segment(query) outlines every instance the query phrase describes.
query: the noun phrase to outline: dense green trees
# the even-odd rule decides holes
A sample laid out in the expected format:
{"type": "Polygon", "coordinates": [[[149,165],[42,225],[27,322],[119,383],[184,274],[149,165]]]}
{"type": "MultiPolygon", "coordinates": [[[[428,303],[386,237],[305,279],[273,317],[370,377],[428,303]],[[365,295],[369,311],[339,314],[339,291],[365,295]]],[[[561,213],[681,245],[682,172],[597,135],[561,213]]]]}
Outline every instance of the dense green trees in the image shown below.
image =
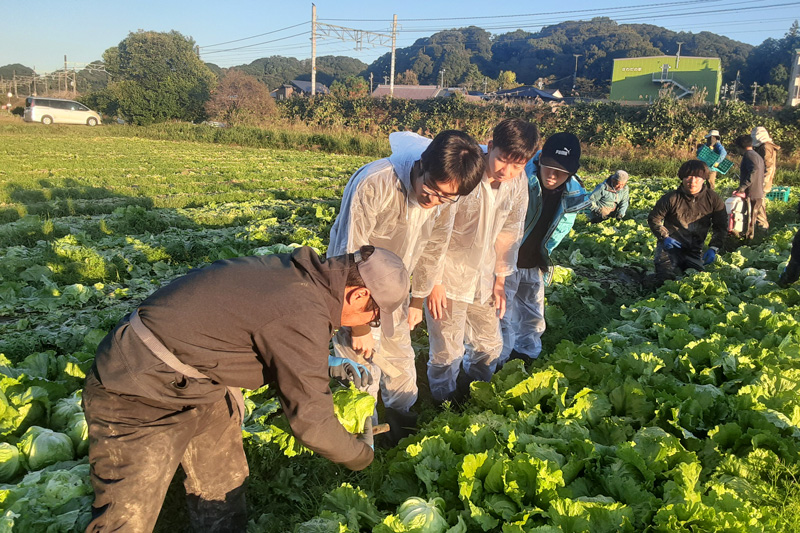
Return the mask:
{"type": "Polygon", "coordinates": [[[216,81],[214,74],[197,56],[194,49],[194,41],[175,31],[165,33],[140,31],[128,35],[118,46],[109,48],[102,57],[111,78],[107,91],[108,100],[115,113],[127,121],[137,124],[146,124],[171,119],[194,121],[201,119],[205,116],[204,106],[216,81]]]}

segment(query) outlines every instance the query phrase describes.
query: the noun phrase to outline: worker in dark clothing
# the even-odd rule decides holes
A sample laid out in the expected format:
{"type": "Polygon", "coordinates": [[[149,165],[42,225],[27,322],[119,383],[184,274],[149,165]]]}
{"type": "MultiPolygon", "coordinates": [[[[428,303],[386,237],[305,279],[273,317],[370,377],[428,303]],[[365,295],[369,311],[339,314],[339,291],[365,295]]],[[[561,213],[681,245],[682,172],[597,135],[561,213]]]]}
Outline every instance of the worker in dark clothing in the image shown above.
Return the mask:
{"type": "Polygon", "coordinates": [[[764,190],[765,168],[764,160],[753,148],[753,143],[751,135],[744,135],[736,138],[735,143],[742,152],[742,160],[740,166],[740,183],[734,194],[749,201],[749,209],[748,226],[745,238],[750,239],[754,237],[756,224],[767,230],[769,226],[765,210],[765,194],[764,190]]]}
{"type": "MultiPolygon", "coordinates": [[[[360,436],[349,434],[335,417],[329,377],[359,373],[355,363],[339,360],[329,369],[329,342],[336,327],[378,323],[405,302],[409,292],[409,276],[400,258],[386,250],[366,245],[356,252],[323,260],[311,248],[300,248],[292,253],[224,260],[191,272],[155,292],[102,340],[82,395],[89,429],[91,480],[95,493],[93,519],[86,531],[151,532],[171,480],[179,464],[183,467],[192,530],[207,532],[244,532],[247,523],[244,489],[248,473],[241,432],[243,408],[241,388],[256,389],[268,383],[276,383],[283,410],[296,437],[310,449],[353,470],[363,469],[373,461],[371,422],[360,436]]],[[[382,325],[391,328],[391,319],[382,325]]]]}
{"type": "Polygon", "coordinates": [[[654,258],[656,279],[660,283],[668,279],[675,279],[678,273],[689,268],[700,270],[715,260],[727,231],[727,217],[724,203],[706,182],[709,171],[705,163],[698,160],[684,162],[677,173],[682,183],[676,190],[667,193],[658,200],[648,216],[648,224],[658,240],[654,258]],[[712,237],[707,250],[703,254],[703,248],[710,228],[712,231],[712,237]]]}
{"type": "MultiPolygon", "coordinates": [[[[782,287],[787,287],[800,279],[800,231],[798,231],[793,239],[789,262],[779,278],[778,285],[782,287]]],[[[800,203],[798,203],[798,214],[800,214],[800,203]]]]}

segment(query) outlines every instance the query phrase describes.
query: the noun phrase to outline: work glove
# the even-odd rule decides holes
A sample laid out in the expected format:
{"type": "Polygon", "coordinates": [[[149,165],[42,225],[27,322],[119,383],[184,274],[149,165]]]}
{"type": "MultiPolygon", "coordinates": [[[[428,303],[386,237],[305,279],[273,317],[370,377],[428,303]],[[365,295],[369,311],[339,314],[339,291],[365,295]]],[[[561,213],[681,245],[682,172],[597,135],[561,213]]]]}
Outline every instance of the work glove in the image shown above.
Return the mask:
{"type": "Polygon", "coordinates": [[[663,247],[665,250],[678,249],[682,248],[682,244],[677,240],[671,237],[666,237],[663,242],[663,247]]]}
{"type": "Polygon", "coordinates": [[[373,430],[372,417],[368,416],[365,422],[364,429],[362,433],[358,434],[357,440],[366,444],[374,450],[374,441],[373,430]]]}
{"type": "Polygon", "coordinates": [[[373,379],[370,373],[366,367],[349,359],[340,357],[329,356],[329,376],[344,382],[353,382],[355,386],[362,389],[373,383],[373,379]]]}
{"type": "Polygon", "coordinates": [[[704,254],[702,258],[703,262],[704,265],[708,265],[714,262],[717,256],[716,252],[713,248],[709,248],[704,254]]]}

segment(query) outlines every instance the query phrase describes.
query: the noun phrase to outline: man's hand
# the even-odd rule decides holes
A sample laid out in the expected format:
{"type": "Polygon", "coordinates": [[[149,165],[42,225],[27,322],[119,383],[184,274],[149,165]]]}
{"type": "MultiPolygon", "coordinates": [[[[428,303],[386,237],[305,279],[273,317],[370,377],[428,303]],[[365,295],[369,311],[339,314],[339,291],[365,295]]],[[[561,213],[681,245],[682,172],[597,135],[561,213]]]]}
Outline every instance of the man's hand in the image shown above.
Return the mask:
{"type": "Polygon", "coordinates": [[[424,299],[412,297],[409,307],[408,317],[408,321],[409,329],[412,330],[421,322],[423,317],[423,313],[422,309],[424,304],[424,299]]]}
{"type": "Polygon", "coordinates": [[[663,247],[665,250],[678,249],[682,248],[682,244],[677,240],[671,237],[666,237],[663,242],[663,247]]]}
{"type": "Polygon", "coordinates": [[[738,197],[743,199],[746,198],[746,193],[743,191],[737,190],[733,192],[733,196],[738,197]]]}
{"type": "Polygon", "coordinates": [[[505,280],[505,276],[496,276],[493,288],[493,300],[497,318],[502,319],[506,311],[507,301],[504,286],[505,280]]]}
{"type": "Polygon", "coordinates": [[[444,311],[447,307],[447,299],[446,290],[444,286],[440,284],[434,286],[430,294],[427,299],[427,307],[432,317],[437,320],[442,319],[444,311]]]}
{"type": "Polygon", "coordinates": [[[353,382],[357,387],[361,389],[365,388],[373,382],[373,378],[366,367],[349,359],[335,356],[329,356],[329,376],[344,382],[353,382]]]}
{"type": "Polygon", "coordinates": [[[370,415],[366,420],[364,425],[364,429],[362,433],[358,434],[357,440],[367,445],[374,450],[374,444],[373,429],[372,418],[370,415]]]}
{"type": "Polygon", "coordinates": [[[369,360],[375,345],[375,340],[373,336],[369,324],[351,327],[351,337],[353,350],[362,355],[365,359],[369,360]]]}
{"type": "Polygon", "coordinates": [[[714,262],[717,256],[716,252],[713,248],[709,248],[702,257],[704,265],[708,265],[714,262]]]}

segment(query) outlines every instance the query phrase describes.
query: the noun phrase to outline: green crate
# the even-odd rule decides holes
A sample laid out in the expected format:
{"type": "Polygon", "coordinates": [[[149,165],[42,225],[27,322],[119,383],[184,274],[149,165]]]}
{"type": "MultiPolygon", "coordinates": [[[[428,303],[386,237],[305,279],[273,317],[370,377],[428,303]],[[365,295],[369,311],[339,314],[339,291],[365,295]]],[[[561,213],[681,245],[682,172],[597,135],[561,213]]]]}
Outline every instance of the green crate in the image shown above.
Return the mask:
{"type": "Polygon", "coordinates": [[[713,165],[718,161],[719,155],[706,145],[703,145],[700,150],[697,156],[699,159],[707,164],[710,170],[717,172],[724,175],[733,167],[733,162],[725,158],[715,169],[713,165]]]}
{"type": "Polygon", "coordinates": [[[790,192],[791,190],[789,186],[780,186],[774,187],[766,194],[766,199],[777,201],[788,202],[790,197],[790,192]]]}

